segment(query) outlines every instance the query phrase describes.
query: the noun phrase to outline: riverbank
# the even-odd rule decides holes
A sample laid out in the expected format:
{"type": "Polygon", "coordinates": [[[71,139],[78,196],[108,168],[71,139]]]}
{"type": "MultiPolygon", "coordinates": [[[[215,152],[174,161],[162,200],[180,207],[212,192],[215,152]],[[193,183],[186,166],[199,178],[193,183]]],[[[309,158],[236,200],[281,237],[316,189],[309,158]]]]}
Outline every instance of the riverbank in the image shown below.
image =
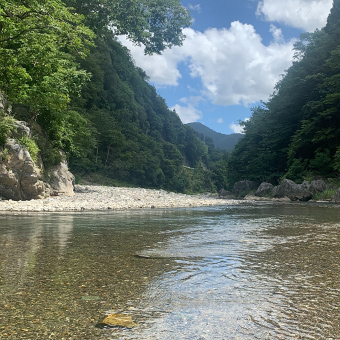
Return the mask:
{"type": "Polygon", "coordinates": [[[190,207],[194,207],[220,205],[235,203],[235,200],[225,199],[220,199],[207,195],[188,195],[169,192],[162,190],[157,190],[138,188],[130,188],[84,185],[76,185],[74,195],[70,196],[55,196],[43,199],[23,201],[4,200],[0,201],[0,211],[34,212],[65,211],[83,211],[106,210],[146,209],[157,208],[190,207]]]}

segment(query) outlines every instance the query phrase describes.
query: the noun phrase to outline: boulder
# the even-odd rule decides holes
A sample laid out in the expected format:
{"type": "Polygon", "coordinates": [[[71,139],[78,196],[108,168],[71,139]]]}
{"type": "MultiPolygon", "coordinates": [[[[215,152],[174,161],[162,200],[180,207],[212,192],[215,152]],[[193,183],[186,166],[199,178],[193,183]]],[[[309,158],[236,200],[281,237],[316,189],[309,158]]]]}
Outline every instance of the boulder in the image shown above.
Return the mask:
{"type": "Polygon", "coordinates": [[[340,203],[340,188],[339,188],[334,195],[331,200],[331,202],[338,203],[340,203]]]}
{"type": "Polygon", "coordinates": [[[222,190],[219,190],[218,195],[219,198],[235,198],[235,197],[231,191],[228,191],[224,189],[220,189],[222,190]]]}
{"type": "Polygon", "coordinates": [[[250,191],[255,190],[257,186],[256,182],[247,180],[243,181],[240,181],[235,183],[232,190],[232,194],[236,196],[237,197],[244,196],[250,192],[250,191]]]}
{"type": "Polygon", "coordinates": [[[53,167],[48,170],[47,173],[49,179],[48,182],[48,188],[50,192],[50,195],[58,196],[59,195],[74,195],[74,176],[68,169],[67,162],[61,162],[60,164],[53,167]]]}
{"type": "Polygon", "coordinates": [[[316,180],[312,181],[308,189],[308,190],[314,194],[316,193],[325,191],[327,188],[327,184],[322,180],[316,180]]]}
{"type": "Polygon", "coordinates": [[[68,170],[67,164],[63,162],[45,172],[44,177],[50,179],[46,182],[43,181],[43,164],[39,155],[36,164],[25,146],[21,145],[17,140],[24,136],[31,137],[31,131],[25,122],[15,121],[15,130],[12,134],[12,138],[8,138],[3,148],[0,147],[0,196],[6,199],[19,200],[27,200],[43,198],[50,195],[73,195],[74,176],[68,170]]]}
{"type": "Polygon", "coordinates": [[[276,197],[288,197],[290,200],[295,201],[299,200],[300,201],[307,201],[311,199],[313,194],[308,190],[301,184],[297,184],[292,181],[288,179],[284,179],[279,186],[274,187],[273,192],[273,196],[276,197]]]}
{"type": "Polygon", "coordinates": [[[273,192],[274,187],[271,183],[263,182],[258,188],[255,194],[255,196],[262,197],[267,196],[271,196],[273,192]]]}
{"type": "Polygon", "coordinates": [[[26,148],[18,143],[15,139],[8,139],[2,152],[2,159],[0,167],[0,196],[1,196],[7,199],[20,200],[26,200],[43,198],[45,193],[45,185],[41,179],[41,171],[35,164],[26,148]],[[6,149],[6,158],[3,154],[6,149]]]}

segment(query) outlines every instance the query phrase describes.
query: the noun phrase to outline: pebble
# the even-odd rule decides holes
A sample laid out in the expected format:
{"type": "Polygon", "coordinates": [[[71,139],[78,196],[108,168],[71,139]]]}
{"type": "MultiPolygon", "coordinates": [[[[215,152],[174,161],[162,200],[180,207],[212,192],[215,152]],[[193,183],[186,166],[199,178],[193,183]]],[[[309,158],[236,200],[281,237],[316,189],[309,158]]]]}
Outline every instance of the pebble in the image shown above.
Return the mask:
{"type": "Polygon", "coordinates": [[[0,211],[35,212],[75,211],[121,210],[132,209],[146,209],[184,207],[192,207],[209,206],[229,204],[234,204],[236,201],[228,199],[218,199],[204,195],[191,195],[181,194],[159,190],[139,188],[131,188],[83,185],[76,185],[74,195],[70,196],[54,196],[43,199],[24,201],[0,200],[0,211]]]}

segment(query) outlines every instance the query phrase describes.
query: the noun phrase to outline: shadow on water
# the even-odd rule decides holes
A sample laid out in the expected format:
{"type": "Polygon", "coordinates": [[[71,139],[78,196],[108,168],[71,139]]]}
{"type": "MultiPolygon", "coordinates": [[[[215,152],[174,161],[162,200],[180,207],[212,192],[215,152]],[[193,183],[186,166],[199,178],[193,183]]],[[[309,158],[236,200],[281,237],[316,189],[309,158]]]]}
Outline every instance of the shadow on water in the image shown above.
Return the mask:
{"type": "Polygon", "coordinates": [[[276,338],[333,339],[339,334],[339,298],[340,244],[339,233],[340,209],[330,205],[292,204],[242,204],[222,207],[187,209],[67,214],[34,214],[0,215],[0,337],[6,339],[169,339],[272,339],[276,338]],[[131,329],[101,329],[94,327],[109,312],[129,314],[139,326],[131,329]]]}

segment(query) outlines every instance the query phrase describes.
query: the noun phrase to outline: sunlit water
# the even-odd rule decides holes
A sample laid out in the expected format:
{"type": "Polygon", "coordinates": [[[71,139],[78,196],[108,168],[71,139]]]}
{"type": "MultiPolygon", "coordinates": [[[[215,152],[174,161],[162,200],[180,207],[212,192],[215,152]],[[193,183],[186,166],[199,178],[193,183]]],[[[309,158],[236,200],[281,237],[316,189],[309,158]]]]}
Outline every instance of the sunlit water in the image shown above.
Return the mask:
{"type": "Polygon", "coordinates": [[[0,214],[0,339],[154,339],[165,340],[182,339],[195,340],[216,339],[340,339],[340,207],[335,205],[297,204],[244,204],[207,208],[100,213],[58,214],[0,214]],[[107,314],[116,312],[130,315],[138,326],[131,329],[95,327],[107,314]]]}

